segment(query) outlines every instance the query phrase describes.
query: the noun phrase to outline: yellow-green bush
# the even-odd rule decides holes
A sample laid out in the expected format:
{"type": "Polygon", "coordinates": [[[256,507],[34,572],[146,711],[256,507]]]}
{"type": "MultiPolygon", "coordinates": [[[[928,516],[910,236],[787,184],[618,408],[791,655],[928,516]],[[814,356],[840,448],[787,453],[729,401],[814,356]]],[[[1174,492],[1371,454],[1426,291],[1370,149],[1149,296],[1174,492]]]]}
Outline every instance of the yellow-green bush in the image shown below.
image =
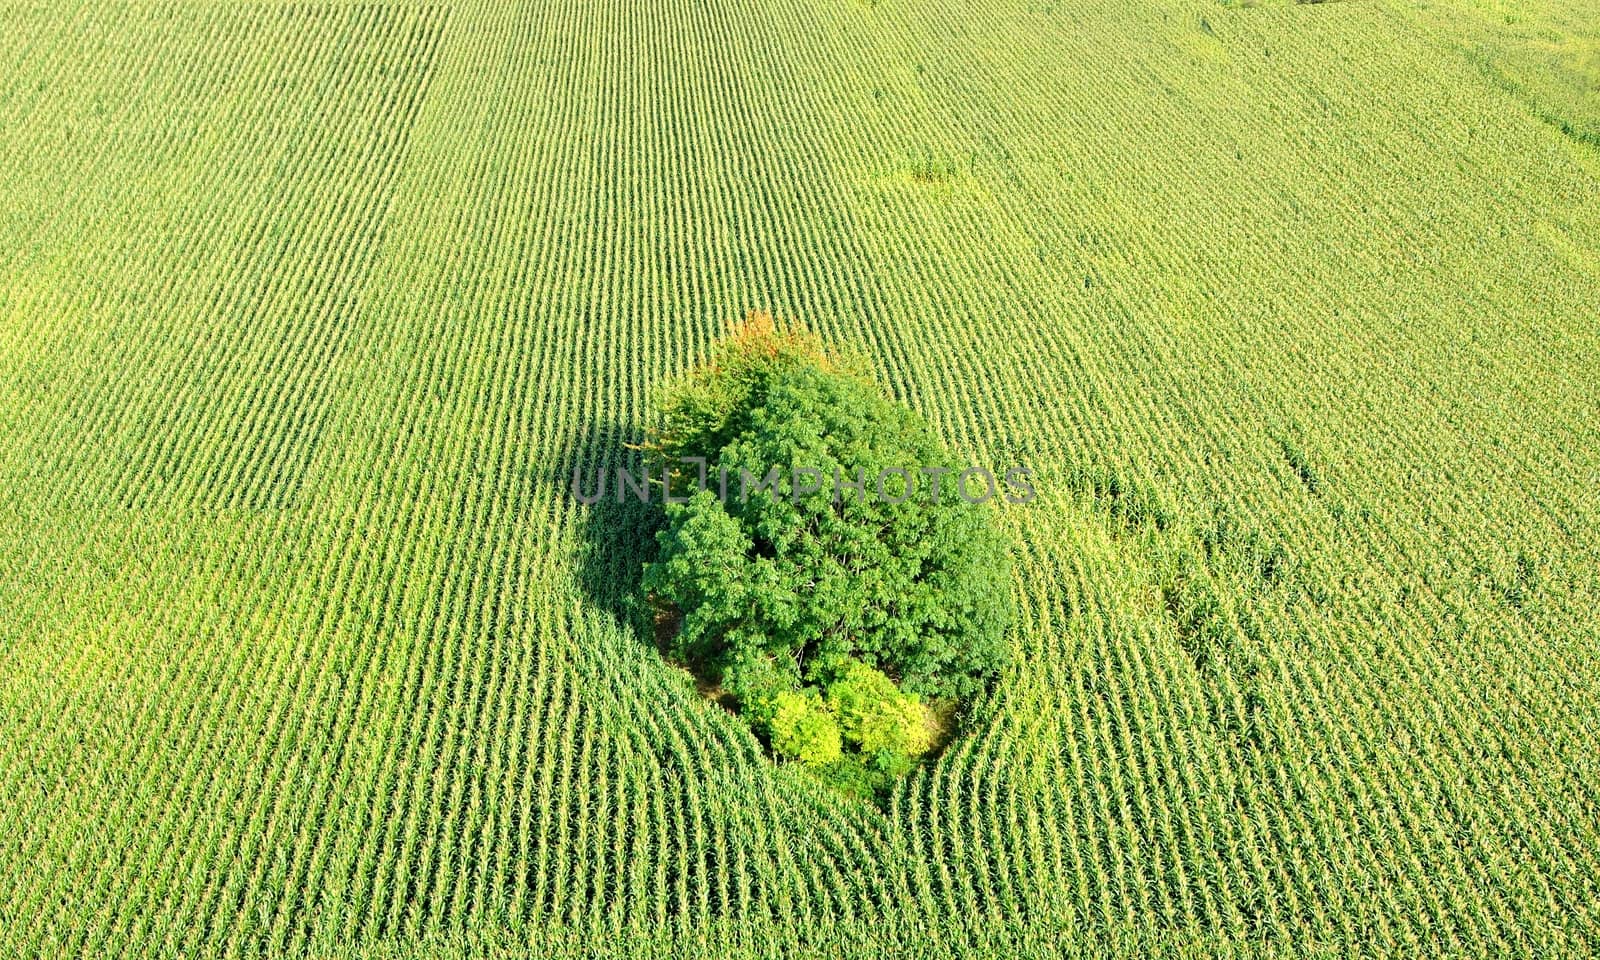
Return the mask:
{"type": "Polygon", "coordinates": [[[840,728],[835,718],[817,699],[798,692],[787,691],[776,695],[770,729],[772,749],[780,756],[795,759],[812,766],[828,764],[840,758],[842,749],[840,728]]]}

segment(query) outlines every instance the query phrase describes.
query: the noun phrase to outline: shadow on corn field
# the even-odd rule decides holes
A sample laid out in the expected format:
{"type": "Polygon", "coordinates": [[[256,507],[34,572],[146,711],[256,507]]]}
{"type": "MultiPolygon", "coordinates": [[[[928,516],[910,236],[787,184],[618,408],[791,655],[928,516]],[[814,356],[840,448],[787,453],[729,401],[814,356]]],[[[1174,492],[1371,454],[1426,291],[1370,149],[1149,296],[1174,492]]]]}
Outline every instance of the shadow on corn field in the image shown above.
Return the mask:
{"type": "MultiPolygon", "coordinates": [[[[656,554],[655,534],[666,524],[659,485],[646,482],[646,460],[638,447],[639,433],[616,422],[599,422],[574,440],[555,477],[573,511],[577,540],[577,574],[580,587],[587,600],[613,615],[645,644],[656,647],[652,614],[641,593],[642,566],[656,554]]],[[[649,476],[653,481],[659,472],[652,466],[649,476]]]]}

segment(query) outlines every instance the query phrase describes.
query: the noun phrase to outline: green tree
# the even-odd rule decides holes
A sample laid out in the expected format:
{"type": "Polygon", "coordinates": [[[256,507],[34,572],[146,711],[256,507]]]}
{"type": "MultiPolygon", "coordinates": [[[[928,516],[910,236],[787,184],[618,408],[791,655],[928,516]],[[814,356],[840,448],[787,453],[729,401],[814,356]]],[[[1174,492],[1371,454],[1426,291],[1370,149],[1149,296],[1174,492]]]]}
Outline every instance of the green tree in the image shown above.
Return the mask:
{"type": "MultiPolygon", "coordinates": [[[[956,495],[956,466],[918,415],[887,400],[856,360],[826,352],[813,335],[778,332],[769,318],[756,318],[719,347],[710,362],[668,389],[646,447],[667,460],[704,459],[708,488],[668,507],[658,558],[645,570],[644,585],[653,601],[682,615],[672,654],[724,683],[779,752],[798,757],[792,738],[818,711],[837,714],[832,734],[863,755],[906,759],[929,749],[922,698],[970,698],[996,677],[1006,657],[1005,631],[1013,615],[1009,556],[991,522],[992,510],[956,495]],[[841,691],[799,713],[784,693],[832,689],[841,691]],[[780,705],[788,705],[781,748],[777,725],[780,705]],[[936,497],[931,475],[942,472],[936,497]]],[[[698,479],[699,469],[679,463],[671,472],[670,487],[678,495],[698,479]]],[[[828,738],[811,719],[802,733],[828,738]]]]}

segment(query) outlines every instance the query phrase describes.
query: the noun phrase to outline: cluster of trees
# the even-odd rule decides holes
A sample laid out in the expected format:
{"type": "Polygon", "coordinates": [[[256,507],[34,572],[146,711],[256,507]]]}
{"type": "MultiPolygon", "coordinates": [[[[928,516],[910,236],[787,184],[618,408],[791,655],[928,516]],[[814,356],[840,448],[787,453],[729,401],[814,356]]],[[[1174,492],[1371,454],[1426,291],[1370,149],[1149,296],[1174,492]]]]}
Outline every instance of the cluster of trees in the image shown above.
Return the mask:
{"type": "MultiPolygon", "coordinates": [[[[867,795],[885,788],[939,741],[941,712],[980,691],[996,677],[1006,658],[1005,631],[1014,613],[1009,556],[985,509],[956,498],[911,498],[896,504],[860,491],[786,489],[785,496],[726,500],[704,489],[682,504],[670,504],[657,559],[645,567],[644,587],[652,602],[681,624],[671,643],[672,656],[725,687],[777,756],[800,761],[850,793],[867,795]]],[[[903,465],[948,466],[946,453],[921,418],[885,398],[857,359],[827,351],[813,334],[778,330],[769,316],[755,315],[719,346],[710,361],[667,389],[646,446],[669,463],[700,457],[712,468],[763,474],[777,464],[849,475],[903,465]]]]}

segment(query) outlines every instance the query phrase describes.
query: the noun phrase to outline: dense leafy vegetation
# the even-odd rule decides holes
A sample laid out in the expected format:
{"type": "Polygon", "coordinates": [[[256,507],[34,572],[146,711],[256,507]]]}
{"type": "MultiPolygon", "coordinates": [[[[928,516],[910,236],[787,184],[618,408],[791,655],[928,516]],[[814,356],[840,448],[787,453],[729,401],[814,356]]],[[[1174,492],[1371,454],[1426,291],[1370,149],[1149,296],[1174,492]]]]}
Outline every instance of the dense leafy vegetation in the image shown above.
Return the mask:
{"type": "Polygon", "coordinates": [[[828,354],[812,334],[777,332],[769,315],[756,315],[717,349],[710,360],[667,391],[647,449],[677,466],[667,489],[700,485],[696,464],[705,464],[705,488],[668,507],[668,527],[659,536],[661,556],[646,568],[643,588],[681,624],[671,645],[675,656],[722,682],[778,755],[802,760],[847,789],[884,788],[934,745],[941,724],[933,702],[969,699],[995,678],[1006,657],[1004,632],[1013,614],[1009,557],[985,506],[963,498],[955,486],[966,465],[955,465],[918,416],[886,399],[856,363],[828,354]]]}

